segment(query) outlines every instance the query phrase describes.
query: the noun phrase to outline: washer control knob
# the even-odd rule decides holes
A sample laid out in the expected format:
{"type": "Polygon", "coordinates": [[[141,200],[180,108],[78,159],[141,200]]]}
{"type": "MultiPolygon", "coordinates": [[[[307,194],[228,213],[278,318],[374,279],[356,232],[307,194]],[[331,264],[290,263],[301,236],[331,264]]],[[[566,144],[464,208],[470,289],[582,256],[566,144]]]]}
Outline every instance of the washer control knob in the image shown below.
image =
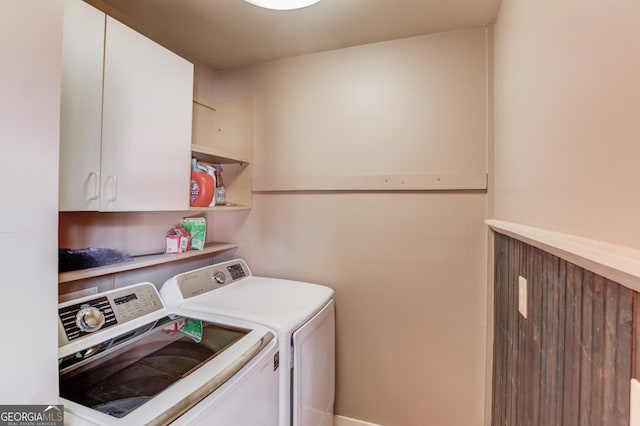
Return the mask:
{"type": "Polygon", "coordinates": [[[225,275],[222,271],[216,270],[213,275],[213,279],[216,283],[220,284],[224,284],[226,280],[226,276],[225,275]]]}
{"type": "Polygon", "coordinates": [[[104,314],[96,307],[89,306],[84,308],[79,311],[76,317],[76,323],[80,330],[87,332],[93,332],[98,330],[104,324],[105,320],[104,314]]]}

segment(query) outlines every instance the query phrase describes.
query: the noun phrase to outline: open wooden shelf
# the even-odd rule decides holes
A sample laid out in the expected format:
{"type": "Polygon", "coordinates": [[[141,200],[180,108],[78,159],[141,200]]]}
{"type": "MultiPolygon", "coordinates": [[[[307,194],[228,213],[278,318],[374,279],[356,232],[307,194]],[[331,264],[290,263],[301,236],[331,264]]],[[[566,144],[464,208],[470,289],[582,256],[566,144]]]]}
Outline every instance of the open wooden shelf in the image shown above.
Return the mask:
{"type": "Polygon", "coordinates": [[[220,205],[212,207],[190,207],[189,210],[192,211],[229,211],[244,210],[248,210],[252,208],[249,206],[238,204],[234,204],[230,203],[230,205],[220,205]]]}
{"type": "Polygon", "coordinates": [[[192,156],[200,161],[212,164],[250,164],[250,158],[242,158],[236,155],[214,148],[196,144],[191,145],[192,156]]]}
{"type": "Polygon", "coordinates": [[[177,261],[224,251],[238,247],[237,243],[216,242],[206,243],[204,250],[193,250],[182,253],[170,254],[161,254],[137,257],[130,261],[116,264],[60,273],[57,281],[61,283],[116,273],[177,261]]]}

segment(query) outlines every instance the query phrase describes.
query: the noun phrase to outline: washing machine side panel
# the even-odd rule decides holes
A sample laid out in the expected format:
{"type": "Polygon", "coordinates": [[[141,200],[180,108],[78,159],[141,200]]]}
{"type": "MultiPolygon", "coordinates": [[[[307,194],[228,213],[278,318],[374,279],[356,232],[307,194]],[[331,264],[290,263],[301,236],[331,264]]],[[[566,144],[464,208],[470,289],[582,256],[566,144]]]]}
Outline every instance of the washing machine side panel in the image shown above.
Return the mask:
{"type": "Polygon", "coordinates": [[[333,426],[333,410],[335,395],[335,311],[333,299],[322,310],[293,334],[294,359],[293,380],[293,426],[333,426]]]}
{"type": "Polygon", "coordinates": [[[270,346],[265,349],[248,365],[235,375],[225,384],[173,422],[172,425],[186,425],[190,426],[199,425],[205,426],[218,425],[278,426],[279,412],[279,383],[278,379],[279,369],[274,370],[274,358],[278,350],[277,344],[273,342],[270,346]]]}

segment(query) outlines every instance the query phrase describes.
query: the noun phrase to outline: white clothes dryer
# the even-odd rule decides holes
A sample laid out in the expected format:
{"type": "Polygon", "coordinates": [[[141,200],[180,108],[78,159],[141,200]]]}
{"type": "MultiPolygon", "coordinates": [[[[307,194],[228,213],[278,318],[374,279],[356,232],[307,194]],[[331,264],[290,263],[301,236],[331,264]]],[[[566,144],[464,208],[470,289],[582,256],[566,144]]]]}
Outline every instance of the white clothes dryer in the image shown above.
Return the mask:
{"type": "Polygon", "coordinates": [[[335,395],[335,312],[332,288],[304,282],[253,276],[245,261],[240,258],[177,275],[166,281],[160,289],[160,294],[167,305],[200,312],[209,312],[217,315],[245,320],[261,324],[276,331],[278,335],[280,370],[280,426],[333,426],[333,411],[335,395]]]}

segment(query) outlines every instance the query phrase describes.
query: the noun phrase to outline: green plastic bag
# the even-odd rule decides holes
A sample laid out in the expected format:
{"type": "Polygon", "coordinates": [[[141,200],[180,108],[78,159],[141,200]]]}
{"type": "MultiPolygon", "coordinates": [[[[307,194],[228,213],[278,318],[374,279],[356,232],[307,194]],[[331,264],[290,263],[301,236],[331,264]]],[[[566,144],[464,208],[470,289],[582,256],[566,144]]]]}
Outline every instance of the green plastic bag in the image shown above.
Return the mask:
{"type": "Polygon", "coordinates": [[[203,332],[203,325],[201,320],[188,318],[186,325],[179,330],[179,331],[192,339],[198,343],[202,340],[203,332]]]}
{"type": "Polygon", "coordinates": [[[201,250],[205,247],[206,231],[206,221],[204,217],[190,217],[188,218],[184,218],[181,224],[183,228],[189,232],[191,240],[190,246],[191,250],[201,250]]]}

